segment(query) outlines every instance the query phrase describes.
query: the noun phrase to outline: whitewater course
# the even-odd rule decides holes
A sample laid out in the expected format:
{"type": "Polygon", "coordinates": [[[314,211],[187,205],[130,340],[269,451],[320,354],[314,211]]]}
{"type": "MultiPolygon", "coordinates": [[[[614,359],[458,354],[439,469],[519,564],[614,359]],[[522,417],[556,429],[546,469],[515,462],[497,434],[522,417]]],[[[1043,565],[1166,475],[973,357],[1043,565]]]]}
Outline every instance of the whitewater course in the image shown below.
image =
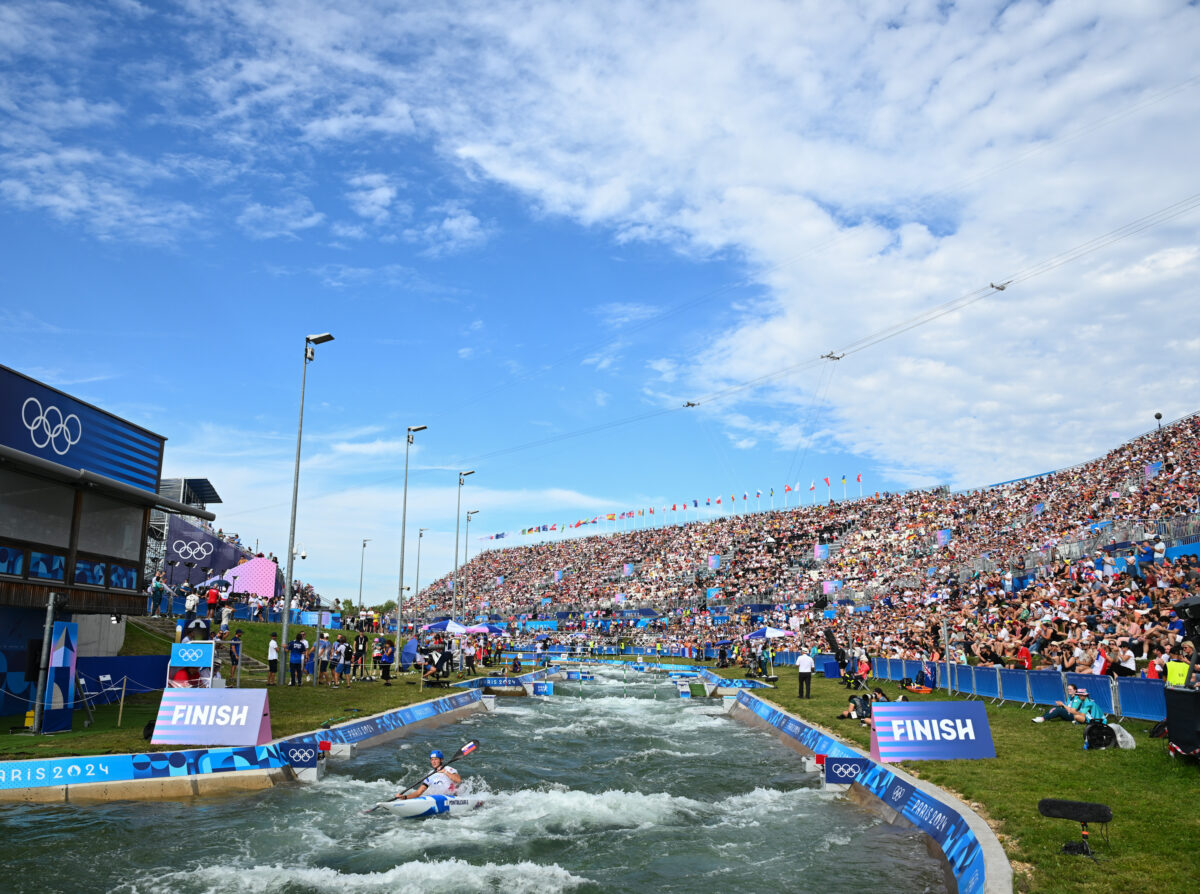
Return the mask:
{"type": "MultiPolygon", "coordinates": [[[[976,816],[969,831],[959,803],[932,788],[922,792],[882,767],[874,783],[878,797],[824,788],[812,758],[795,748],[797,736],[822,749],[812,730],[770,709],[744,691],[736,699],[682,698],[665,675],[598,666],[591,681],[557,681],[552,697],[496,698],[490,712],[477,689],[456,695],[441,724],[416,723],[402,736],[370,748],[337,746],[320,780],[180,800],[0,805],[6,890],[16,892],[275,892],[279,894],[395,892],[665,892],[704,894],[715,891],[910,892],[1012,890],[1007,861],[976,816]],[[406,820],[385,810],[362,812],[428,770],[431,748],[450,754],[471,739],[479,749],[457,763],[467,797],[485,804],[464,814],[406,820]],[[904,808],[898,823],[896,813],[883,806],[886,799],[904,808]],[[933,834],[923,833],[903,815],[923,821],[933,834]]],[[[350,727],[316,735],[337,740],[358,734],[350,727]]]]}

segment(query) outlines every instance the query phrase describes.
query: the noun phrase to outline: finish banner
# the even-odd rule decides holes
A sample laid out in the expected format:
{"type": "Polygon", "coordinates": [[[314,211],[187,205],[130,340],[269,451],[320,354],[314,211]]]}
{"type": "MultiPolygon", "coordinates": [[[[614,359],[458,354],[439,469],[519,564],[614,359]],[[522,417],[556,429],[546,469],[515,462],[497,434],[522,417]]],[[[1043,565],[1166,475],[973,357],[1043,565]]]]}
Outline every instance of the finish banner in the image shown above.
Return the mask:
{"type": "Polygon", "coordinates": [[[272,737],[267,689],[169,689],[164,692],[156,720],[152,744],[178,745],[251,746],[268,744],[272,737]]]}
{"type": "Polygon", "coordinates": [[[896,702],[874,704],[872,711],[871,758],[877,761],[890,762],[909,760],[978,759],[997,757],[984,704],[980,702],[958,701],[896,702]]]}

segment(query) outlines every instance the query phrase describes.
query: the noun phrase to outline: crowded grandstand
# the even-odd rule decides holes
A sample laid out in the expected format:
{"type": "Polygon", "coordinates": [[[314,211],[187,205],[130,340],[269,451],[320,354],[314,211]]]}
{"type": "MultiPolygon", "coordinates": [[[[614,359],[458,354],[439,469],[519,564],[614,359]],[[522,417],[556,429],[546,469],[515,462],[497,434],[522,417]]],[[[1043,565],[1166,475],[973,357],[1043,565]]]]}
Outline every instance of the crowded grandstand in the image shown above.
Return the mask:
{"type": "Polygon", "coordinates": [[[1088,463],[972,491],[917,490],[683,524],[484,551],[419,593],[419,611],[430,619],[456,614],[565,638],[573,634],[607,642],[619,638],[670,645],[735,640],[761,622],[792,631],[812,641],[827,628],[866,654],[978,664],[1163,676],[1167,659],[1181,649],[1181,623],[1170,611],[1200,577],[1192,556],[1200,531],[1196,469],[1200,468],[1200,417],[1192,416],[1143,435],[1088,463]]]}

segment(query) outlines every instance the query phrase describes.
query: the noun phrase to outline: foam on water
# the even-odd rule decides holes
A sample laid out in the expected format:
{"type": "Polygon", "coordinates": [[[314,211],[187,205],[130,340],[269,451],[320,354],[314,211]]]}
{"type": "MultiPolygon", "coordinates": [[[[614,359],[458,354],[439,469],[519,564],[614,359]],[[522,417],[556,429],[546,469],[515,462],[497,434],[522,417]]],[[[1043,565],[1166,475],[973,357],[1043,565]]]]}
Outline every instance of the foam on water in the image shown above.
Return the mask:
{"type": "Polygon", "coordinates": [[[540,865],[528,862],[474,865],[459,859],[406,862],[386,871],[362,873],[342,872],[328,867],[220,864],[164,873],[155,877],[142,877],[113,889],[118,894],[225,894],[231,891],[243,891],[252,894],[315,894],[351,892],[356,894],[453,894],[503,892],[507,894],[536,894],[571,891],[587,881],[555,865],[540,865]]]}

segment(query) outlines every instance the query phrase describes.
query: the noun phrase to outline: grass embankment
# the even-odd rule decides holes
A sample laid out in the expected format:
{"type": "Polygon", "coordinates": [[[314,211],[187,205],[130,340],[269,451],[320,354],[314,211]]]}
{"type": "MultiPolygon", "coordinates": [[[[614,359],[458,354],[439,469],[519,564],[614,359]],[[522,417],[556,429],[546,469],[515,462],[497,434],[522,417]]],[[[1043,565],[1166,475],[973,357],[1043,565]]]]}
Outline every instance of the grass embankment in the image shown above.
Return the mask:
{"type": "MultiPolygon", "coordinates": [[[[355,683],[348,688],[331,689],[327,686],[271,687],[269,698],[273,736],[280,737],[312,730],[326,722],[340,723],[444,695],[446,690],[421,688],[414,673],[394,675],[394,685],[386,688],[380,681],[355,683]]],[[[156,713],[162,694],[156,692],[126,697],[121,727],[117,727],[118,704],[96,707],[94,725],[85,729],[85,711],[75,711],[73,731],[46,736],[0,735],[0,759],[34,758],[172,750],[170,746],[152,746],[142,736],[143,727],[156,713]]],[[[267,643],[272,632],[280,633],[280,625],[242,623],[244,655],[261,661],[261,667],[248,661],[242,665],[241,688],[265,688],[267,643]]],[[[166,654],[170,640],[164,635],[129,622],[121,655],[166,654]]],[[[0,719],[0,730],[24,725],[24,715],[0,719]]],[[[230,671],[227,647],[219,648],[223,676],[229,681],[230,671]]],[[[306,627],[309,637],[312,642],[313,628],[306,627]]]]}
{"type": "MultiPolygon", "coordinates": [[[[1200,788],[1200,771],[1195,763],[1170,758],[1164,740],[1147,738],[1149,723],[1131,720],[1121,724],[1137,738],[1136,750],[1084,751],[1082,727],[1058,722],[1032,724],[1035,711],[1004,703],[986,707],[998,758],[991,760],[905,762],[903,769],[959,795],[989,821],[997,831],[1015,871],[1016,890],[1034,892],[1107,892],[1122,894],[1138,891],[1180,892],[1194,890],[1200,867],[1194,844],[1200,835],[1200,817],[1194,807],[1200,788]],[[1101,842],[1099,826],[1090,828],[1099,863],[1060,852],[1064,841],[1079,839],[1079,825],[1038,815],[1037,802],[1044,797],[1105,803],[1115,815],[1109,829],[1111,850],[1101,842]]],[[[869,748],[869,730],[853,720],[837,720],[850,695],[839,683],[814,676],[811,700],[798,700],[795,668],[782,667],[776,690],[754,690],[754,694],[776,703],[789,712],[829,729],[865,751],[869,748]]],[[[914,700],[946,700],[946,692],[909,696],[914,700]]],[[[878,685],[892,698],[900,692],[897,684],[885,682],[878,685]]],[[[718,671],[728,676],[739,677],[741,672],[718,671]]]]}

